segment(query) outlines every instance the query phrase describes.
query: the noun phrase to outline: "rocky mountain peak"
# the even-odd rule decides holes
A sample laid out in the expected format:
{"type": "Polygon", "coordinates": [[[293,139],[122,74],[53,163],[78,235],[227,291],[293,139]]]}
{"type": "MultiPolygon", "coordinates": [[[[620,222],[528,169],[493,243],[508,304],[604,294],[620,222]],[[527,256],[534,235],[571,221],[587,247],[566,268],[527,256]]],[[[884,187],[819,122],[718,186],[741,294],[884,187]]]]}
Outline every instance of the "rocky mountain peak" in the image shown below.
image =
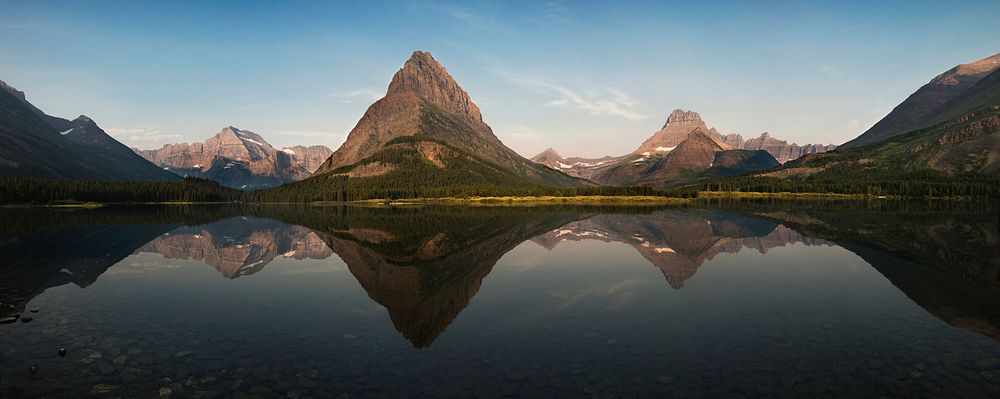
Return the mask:
{"type": "Polygon", "coordinates": [[[435,104],[464,115],[475,121],[482,122],[482,117],[479,109],[472,101],[467,92],[462,89],[442,65],[435,60],[429,52],[415,51],[401,69],[394,75],[387,91],[386,97],[408,93],[416,95],[435,104]]]}
{"type": "Polygon", "coordinates": [[[549,147],[537,155],[536,157],[543,157],[541,156],[549,157],[553,157],[562,158],[562,156],[551,147],[549,147]]]}
{"type": "Polygon", "coordinates": [[[25,93],[22,91],[20,91],[1,80],[0,81],[0,89],[4,89],[12,94],[16,97],[23,101],[26,100],[25,93]]]}
{"type": "Polygon", "coordinates": [[[713,148],[717,148],[718,151],[722,151],[723,149],[718,143],[703,130],[699,128],[696,128],[687,135],[687,139],[681,142],[678,146],[679,149],[683,146],[689,146],[695,143],[700,143],[706,145],[713,148]]]}
{"type": "Polygon", "coordinates": [[[693,111],[686,111],[679,109],[675,109],[670,115],[667,119],[664,128],[673,123],[701,123],[702,119],[698,113],[693,111]]]}

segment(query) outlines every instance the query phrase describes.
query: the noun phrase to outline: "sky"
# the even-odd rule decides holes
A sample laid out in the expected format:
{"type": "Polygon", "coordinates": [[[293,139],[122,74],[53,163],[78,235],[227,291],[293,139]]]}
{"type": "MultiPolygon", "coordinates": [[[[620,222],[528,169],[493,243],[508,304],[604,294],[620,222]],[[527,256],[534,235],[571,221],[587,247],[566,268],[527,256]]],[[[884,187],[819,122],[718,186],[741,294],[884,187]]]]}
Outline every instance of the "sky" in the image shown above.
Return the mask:
{"type": "Polygon", "coordinates": [[[125,144],[145,149],[168,143],[202,141],[229,125],[261,134],[275,146],[324,144],[336,150],[371,103],[383,96],[391,78],[414,50],[431,51],[480,107],[485,120],[504,143],[528,158],[550,146],[564,155],[585,156],[628,154],[660,127],[673,109],[695,110],[718,131],[756,137],[762,132],[796,143],[841,143],[858,136],[924,83],[950,67],[1000,53],[1000,1],[837,1],[753,2],[577,1],[343,2],[107,1],[65,2],[0,0],[0,79],[27,93],[28,100],[49,114],[71,118],[84,113],[125,144]]]}

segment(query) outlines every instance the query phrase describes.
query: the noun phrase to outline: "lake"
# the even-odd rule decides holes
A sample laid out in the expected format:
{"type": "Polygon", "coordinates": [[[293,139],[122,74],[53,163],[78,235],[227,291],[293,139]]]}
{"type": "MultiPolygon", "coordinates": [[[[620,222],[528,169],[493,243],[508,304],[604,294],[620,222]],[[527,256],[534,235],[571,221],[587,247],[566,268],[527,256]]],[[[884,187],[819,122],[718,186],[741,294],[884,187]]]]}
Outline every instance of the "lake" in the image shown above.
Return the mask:
{"type": "Polygon", "coordinates": [[[1000,216],[995,202],[715,201],[686,206],[647,207],[547,206],[523,207],[472,207],[140,206],[93,209],[0,209],[0,318],[0,393],[4,397],[192,397],[196,398],[569,397],[983,397],[1000,395],[1000,216]]]}

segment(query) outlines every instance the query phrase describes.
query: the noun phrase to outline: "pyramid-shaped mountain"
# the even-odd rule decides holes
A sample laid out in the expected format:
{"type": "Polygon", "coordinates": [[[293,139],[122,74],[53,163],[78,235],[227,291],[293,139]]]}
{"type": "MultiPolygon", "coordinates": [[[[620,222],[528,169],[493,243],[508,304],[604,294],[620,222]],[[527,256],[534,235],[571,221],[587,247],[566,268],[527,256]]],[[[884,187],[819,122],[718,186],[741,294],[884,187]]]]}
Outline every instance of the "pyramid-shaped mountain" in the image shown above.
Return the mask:
{"type": "Polygon", "coordinates": [[[385,96],[371,105],[344,142],[316,172],[318,178],[328,179],[332,176],[345,176],[351,179],[378,179],[378,187],[392,187],[437,185],[448,186],[476,185],[499,186],[583,186],[586,182],[527,160],[503,144],[484,121],[478,107],[445,69],[428,52],[416,51],[393,77],[385,96]]]}

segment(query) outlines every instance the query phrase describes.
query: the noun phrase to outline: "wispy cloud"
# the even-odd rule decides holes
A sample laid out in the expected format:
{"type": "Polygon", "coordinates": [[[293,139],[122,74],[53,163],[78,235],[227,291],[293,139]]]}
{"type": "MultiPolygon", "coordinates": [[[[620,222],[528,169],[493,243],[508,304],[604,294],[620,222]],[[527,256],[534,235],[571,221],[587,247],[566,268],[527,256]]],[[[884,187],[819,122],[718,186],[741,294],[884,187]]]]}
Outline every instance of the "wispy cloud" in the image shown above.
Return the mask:
{"type": "Polygon", "coordinates": [[[581,111],[594,115],[601,115],[619,117],[631,120],[642,120],[648,117],[636,109],[637,102],[626,93],[615,88],[599,87],[580,92],[561,85],[501,70],[493,69],[495,74],[514,83],[554,97],[546,105],[552,107],[581,111]]]}
{"type": "Polygon", "coordinates": [[[161,132],[155,125],[147,124],[143,125],[123,126],[110,127],[105,129],[108,134],[130,146],[148,146],[151,144],[162,144],[174,141],[180,137],[180,135],[161,132]]]}
{"type": "Polygon", "coordinates": [[[379,99],[383,96],[383,92],[373,89],[365,88],[367,89],[358,89],[329,92],[329,97],[334,98],[343,103],[350,103],[356,100],[374,101],[379,99]]]}

